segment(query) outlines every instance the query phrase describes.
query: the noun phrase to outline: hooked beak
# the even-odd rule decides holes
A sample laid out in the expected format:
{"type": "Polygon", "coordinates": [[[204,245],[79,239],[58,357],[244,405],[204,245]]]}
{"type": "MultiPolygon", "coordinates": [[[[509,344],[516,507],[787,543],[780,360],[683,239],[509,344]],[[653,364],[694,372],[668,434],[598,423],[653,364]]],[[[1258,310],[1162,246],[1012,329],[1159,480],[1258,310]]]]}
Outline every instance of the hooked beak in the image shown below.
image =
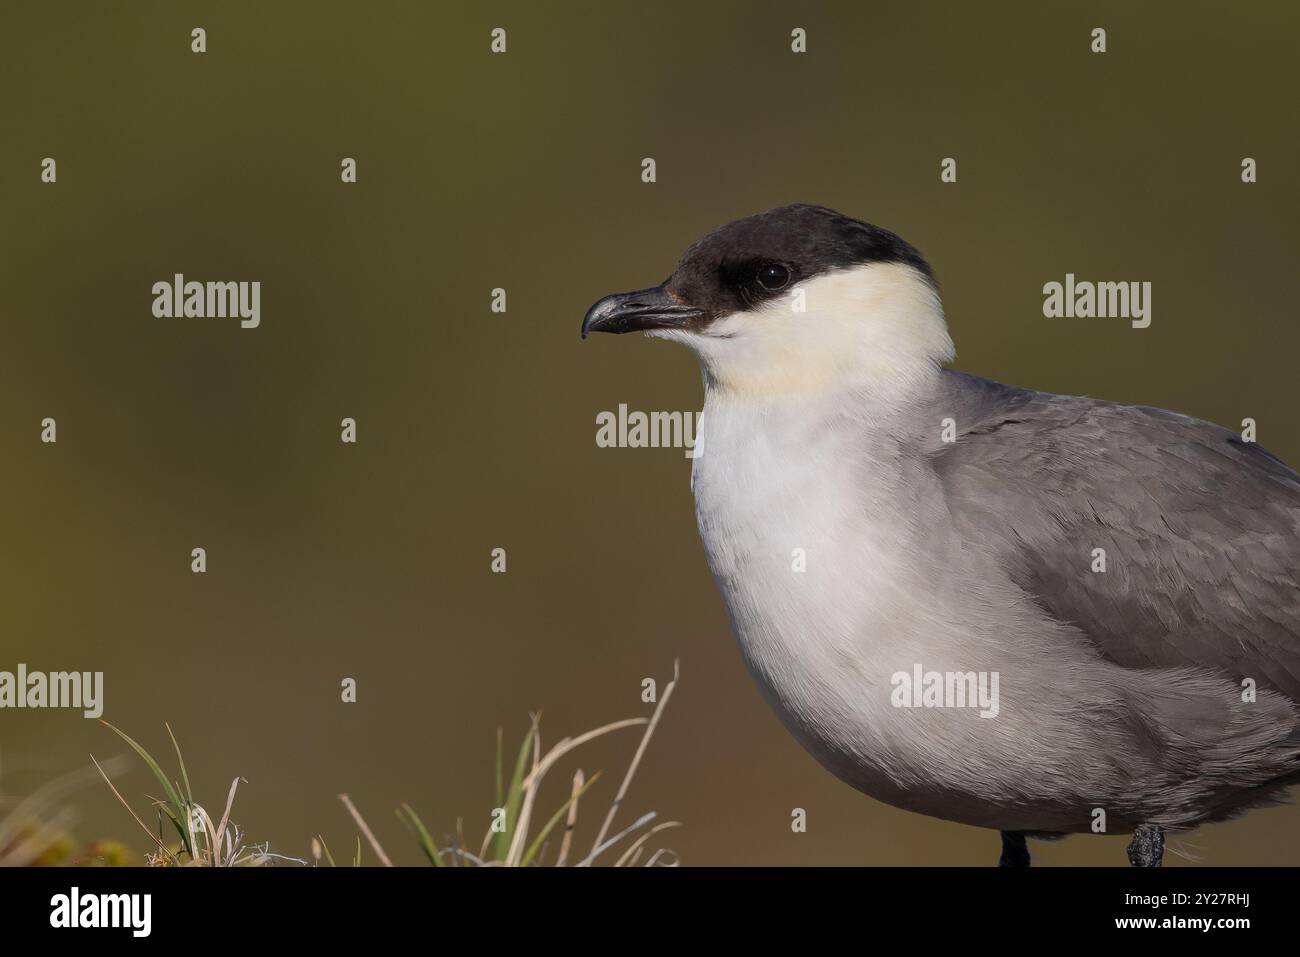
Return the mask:
{"type": "Polygon", "coordinates": [[[599,299],[586,313],[581,329],[582,338],[586,338],[589,332],[622,333],[655,329],[680,327],[703,314],[702,310],[682,304],[671,297],[665,283],[655,287],[629,292],[612,294],[599,299]]]}

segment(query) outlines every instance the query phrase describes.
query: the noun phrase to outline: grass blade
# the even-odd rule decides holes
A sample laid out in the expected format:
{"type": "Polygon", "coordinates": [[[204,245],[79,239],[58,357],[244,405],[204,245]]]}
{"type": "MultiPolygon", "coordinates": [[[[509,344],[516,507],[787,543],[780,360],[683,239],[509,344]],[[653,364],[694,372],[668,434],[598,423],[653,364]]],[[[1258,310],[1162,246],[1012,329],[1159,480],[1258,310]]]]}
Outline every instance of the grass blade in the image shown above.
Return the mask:
{"type": "Polygon", "coordinates": [[[659,824],[650,829],[634,842],[616,862],[614,867],[634,866],[644,846],[655,834],[667,829],[681,826],[680,822],[668,821],[659,824]]]}
{"type": "Polygon", "coordinates": [[[430,834],[420,818],[410,805],[404,802],[401,806],[398,816],[415,831],[422,850],[433,866],[438,867],[443,867],[439,852],[430,834]],[[406,816],[403,818],[403,810],[406,816]]]}
{"type": "Polygon", "coordinates": [[[679,661],[674,660],[674,678],[666,685],[648,724],[641,741],[593,845],[593,850],[589,853],[587,861],[597,856],[611,825],[626,794],[644,753],[677,682],[680,674],[679,661]]]}
{"type": "Polygon", "coordinates": [[[590,779],[575,789],[570,797],[552,816],[538,834],[521,859],[520,866],[528,866],[531,861],[540,849],[546,837],[565,814],[571,806],[575,805],[577,801],[599,778],[602,772],[598,771],[590,779]]]}
{"type": "Polygon", "coordinates": [[[569,811],[556,862],[554,867],[562,867],[566,865],[571,847],[576,822],[578,807],[576,799],[578,790],[583,786],[583,773],[580,767],[575,773],[572,785],[572,791],[575,799],[570,805],[569,811]]]}
{"type": "Polygon", "coordinates": [[[330,867],[337,867],[336,863],[331,853],[325,840],[322,835],[318,835],[317,837],[320,842],[325,858],[328,860],[330,867]]]}
{"type": "Polygon", "coordinates": [[[520,747],[504,805],[506,812],[506,825],[504,830],[497,835],[495,859],[504,861],[509,853],[513,831],[517,823],[517,818],[523,795],[523,781],[540,715],[533,715],[532,725],[526,734],[520,747]]]}
{"type": "Polygon", "coordinates": [[[186,768],[179,745],[169,724],[165,722],[165,726],[172,741],[180,769],[184,786],[185,796],[188,803],[192,805],[194,802],[186,768]]]}
{"type": "Polygon", "coordinates": [[[367,824],[346,793],[338,796],[352,816],[374,851],[384,866],[389,867],[394,866],[377,840],[367,824]]]}
{"type": "Polygon", "coordinates": [[[105,781],[118,799],[128,811],[141,828],[158,846],[163,855],[169,859],[174,860],[173,856],[163,843],[136,814],[114,785],[108,776],[92,754],[91,759],[93,764],[103,777],[105,781]]]}
{"type": "Polygon", "coordinates": [[[189,834],[189,828],[186,822],[189,816],[188,807],[154,758],[137,742],[118,728],[101,719],[101,723],[117,734],[140,756],[163,787],[170,807],[163,805],[163,810],[167,812],[178,832],[187,852],[193,857],[194,851],[189,834]]]}
{"type": "MultiPolygon", "coordinates": [[[[236,792],[237,786],[241,779],[237,777],[232,781],[223,815],[214,835],[214,854],[220,856],[220,847],[222,840],[225,835],[236,792]]],[[[230,851],[236,850],[231,846],[230,851]]]]}

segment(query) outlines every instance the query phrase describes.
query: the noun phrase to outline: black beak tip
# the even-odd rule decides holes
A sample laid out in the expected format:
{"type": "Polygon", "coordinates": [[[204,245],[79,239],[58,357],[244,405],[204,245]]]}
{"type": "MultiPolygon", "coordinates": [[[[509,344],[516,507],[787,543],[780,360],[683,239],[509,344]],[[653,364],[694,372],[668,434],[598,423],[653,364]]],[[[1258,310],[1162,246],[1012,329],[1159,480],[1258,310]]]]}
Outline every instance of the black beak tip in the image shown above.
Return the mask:
{"type": "Polygon", "coordinates": [[[621,294],[614,294],[605,296],[596,301],[587,311],[584,317],[581,328],[581,338],[585,340],[592,331],[613,331],[619,310],[625,300],[621,294]]]}
{"type": "Polygon", "coordinates": [[[678,327],[699,316],[700,310],[680,303],[665,291],[664,285],[647,289],[607,295],[592,305],[585,315],[581,329],[581,336],[584,340],[590,332],[623,333],[678,327]]]}

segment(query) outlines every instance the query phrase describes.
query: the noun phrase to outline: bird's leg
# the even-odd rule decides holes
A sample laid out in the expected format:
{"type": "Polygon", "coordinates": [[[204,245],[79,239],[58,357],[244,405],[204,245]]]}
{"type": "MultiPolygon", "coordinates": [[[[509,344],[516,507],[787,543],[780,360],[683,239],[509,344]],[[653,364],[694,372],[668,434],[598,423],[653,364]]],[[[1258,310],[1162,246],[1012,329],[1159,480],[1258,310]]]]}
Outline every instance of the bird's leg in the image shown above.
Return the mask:
{"type": "Polygon", "coordinates": [[[1001,831],[1002,850],[999,862],[999,867],[1030,867],[1030,856],[1024,834],[1016,832],[1001,831]]]}
{"type": "Polygon", "coordinates": [[[1158,825],[1143,824],[1136,827],[1133,838],[1127,849],[1128,859],[1133,867],[1161,867],[1164,849],[1164,833],[1158,825]]]}

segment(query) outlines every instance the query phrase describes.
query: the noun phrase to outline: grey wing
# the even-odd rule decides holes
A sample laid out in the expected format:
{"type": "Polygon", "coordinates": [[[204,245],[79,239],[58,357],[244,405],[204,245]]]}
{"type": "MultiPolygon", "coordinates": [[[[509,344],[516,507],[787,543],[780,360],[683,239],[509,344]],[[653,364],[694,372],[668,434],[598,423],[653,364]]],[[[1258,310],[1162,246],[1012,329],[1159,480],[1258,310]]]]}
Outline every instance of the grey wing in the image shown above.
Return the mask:
{"type": "Polygon", "coordinates": [[[1108,659],[1129,668],[1201,667],[1247,678],[1300,700],[1300,476],[1263,449],[1218,426],[1167,411],[1015,389],[949,372],[949,395],[958,420],[958,440],[935,449],[931,458],[946,492],[953,517],[969,542],[992,549],[1013,580],[1054,617],[1077,625],[1108,659]]]}

